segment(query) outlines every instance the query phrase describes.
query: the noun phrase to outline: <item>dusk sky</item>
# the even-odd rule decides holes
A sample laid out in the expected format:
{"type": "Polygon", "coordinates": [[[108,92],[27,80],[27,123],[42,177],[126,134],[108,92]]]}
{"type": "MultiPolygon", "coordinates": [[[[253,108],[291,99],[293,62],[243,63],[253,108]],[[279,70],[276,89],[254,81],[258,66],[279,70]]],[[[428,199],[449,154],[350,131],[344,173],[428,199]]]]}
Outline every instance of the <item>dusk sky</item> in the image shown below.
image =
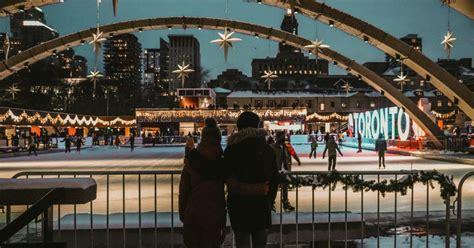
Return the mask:
{"type": "MultiPolygon", "coordinates": [[[[340,9],[369,22],[395,36],[400,37],[410,33],[415,33],[423,38],[423,53],[434,60],[447,57],[440,43],[447,30],[447,7],[440,4],[439,0],[327,0],[326,4],[340,9]]],[[[112,0],[102,0],[100,12],[100,24],[106,24],[128,20],[158,17],[177,16],[193,16],[225,18],[249,22],[279,28],[285,10],[240,0],[119,0],[118,16],[113,18],[112,5],[112,0]],[[228,14],[224,11],[228,5],[228,14]]],[[[191,30],[169,30],[149,31],[136,34],[139,38],[143,48],[155,48],[159,46],[159,37],[165,38],[169,34],[193,34],[199,39],[201,46],[201,62],[204,68],[211,70],[211,79],[227,68],[237,68],[249,75],[251,74],[251,59],[256,58],[262,58],[275,55],[277,50],[277,44],[271,41],[242,35],[236,35],[244,40],[230,50],[228,63],[224,64],[222,51],[214,44],[208,42],[216,37],[218,32],[206,30],[191,30]]],[[[309,39],[322,39],[335,50],[362,63],[369,61],[380,61],[384,60],[384,54],[377,49],[343,32],[307,18],[301,15],[296,15],[300,25],[299,34],[309,39]]],[[[65,0],[65,3],[44,7],[48,24],[54,28],[62,35],[70,33],[95,26],[96,22],[96,0],[65,0]]],[[[474,21],[452,9],[451,14],[451,25],[457,40],[451,54],[453,58],[474,57],[474,21]]],[[[92,64],[94,59],[89,45],[76,48],[76,53],[87,57],[92,64]]],[[[3,19],[2,29],[6,29],[7,25],[3,19]]],[[[331,72],[338,73],[342,71],[331,68],[331,72]]]]}

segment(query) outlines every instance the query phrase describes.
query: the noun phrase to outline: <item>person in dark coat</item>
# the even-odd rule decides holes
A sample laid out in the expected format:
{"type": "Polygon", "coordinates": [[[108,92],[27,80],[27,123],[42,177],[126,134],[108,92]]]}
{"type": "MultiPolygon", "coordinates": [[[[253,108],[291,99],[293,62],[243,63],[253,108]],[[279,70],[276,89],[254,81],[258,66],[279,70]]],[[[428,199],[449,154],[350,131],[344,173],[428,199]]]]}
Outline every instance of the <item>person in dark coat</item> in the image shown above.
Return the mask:
{"type": "Polygon", "coordinates": [[[336,169],[337,151],[342,157],[343,155],[334,139],[334,137],[330,137],[324,151],[322,156],[324,160],[327,151],[328,155],[328,171],[334,170],[336,169]]]}
{"type": "Polygon", "coordinates": [[[228,138],[228,144],[224,153],[225,163],[229,170],[229,173],[240,183],[254,184],[257,183],[269,183],[269,189],[268,195],[256,196],[247,196],[229,192],[227,199],[227,203],[231,225],[234,231],[235,243],[237,248],[244,247],[249,247],[250,241],[254,248],[266,247],[267,238],[267,230],[272,226],[271,217],[272,205],[275,199],[277,191],[279,178],[278,170],[276,165],[275,154],[272,149],[266,142],[265,138],[267,134],[264,129],[259,129],[260,121],[259,116],[249,110],[241,114],[237,121],[237,125],[239,132],[232,135],[228,138]]]}
{"type": "Polygon", "coordinates": [[[357,153],[363,152],[362,151],[362,135],[360,131],[357,133],[358,149],[357,153]]]}
{"type": "Polygon", "coordinates": [[[84,144],[82,136],[78,135],[80,136],[77,136],[75,143],[76,147],[76,152],[80,153],[81,152],[81,148],[84,144]]]}
{"type": "Polygon", "coordinates": [[[311,141],[311,145],[310,143],[311,149],[309,156],[310,160],[312,157],[316,158],[317,156],[317,150],[318,144],[316,138],[312,138],[311,141]]]}
{"type": "Polygon", "coordinates": [[[383,135],[380,134],[375,144],[375,149],[377,152],[379,159],[379,169],[383,166],[384,169],[386,167],[385,162],[385,153],[387,150],[387,143],[385,139],[384,140],[383,135]]]}
{"type": "MultiPolygon", "coordinates": [[[[286,137],[284,131],[278,131],[276,134],[276,142],[270,146],[274,151],[276,164],[279,171],[291,171],[292,167],[291,160],[291,154],[286,143],[286,137]]],[[[288,185],[283,184],[281,188],[281,198],[284,211],[294,211],[295,209],[290,203],[288,197],[288,185]]]]}
{"type": "Polygon", "coordinates": [[[37,141],[36,136],[34,133],[28,137],[28,155],[30,156],[32,152],[33,152],[35,156],[37,156],[36,147],[37,141]]]}
{"type": "Polygon", "coordinates": [[[238,194],[251,196],[268,194],[268,186],[265,184],[240,184],[234,179],[227,178],[226,166],[224,166],[223,153],[221,145],[221,133],[214,119],[206,119],[206,127],[203,129],[201,141],[197,147],[190,150],[184,167],[181,175],[179,195],[179,207],[180,219],[183,223],[183,236],[184,242],[187,247],[198,248],[209,248],[220,247],[225,238],[226,218],[224,183],[226,183],[229,191],[238,194]]]}
{"type": "Polygon", "coordinates": [[[136,133],[132,132],[129,139],[130,144],[131,152],[133,152],[135,147],[135,134],[136,133]]]}
{"type": "Polygon", "coordinates": [[[64,139],[60,142],[64,142],[65,144],[65,153],[70,153],[71,151],[71,145],[72,141],[70,136],[68,135],[66,135],[64,139]]]}

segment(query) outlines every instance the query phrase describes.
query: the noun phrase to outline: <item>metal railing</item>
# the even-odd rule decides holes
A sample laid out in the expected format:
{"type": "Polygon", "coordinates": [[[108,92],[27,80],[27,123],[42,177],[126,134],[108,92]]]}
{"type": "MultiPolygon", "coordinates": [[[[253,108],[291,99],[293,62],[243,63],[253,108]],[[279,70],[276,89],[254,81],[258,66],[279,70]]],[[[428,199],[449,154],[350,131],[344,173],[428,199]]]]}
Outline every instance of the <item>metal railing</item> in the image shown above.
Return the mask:
{"type": "MultiPolygon", "coordinates": [[[[75,172],[59,171],[49,171],[25,172],[17,174],[12,178],[46,178],[89,177],[95,179],[98,185],[98,198],[86,206],[75,206],[69,207],[61,205],[55,207],[55,238],[61,241],[67,241],[70,247],[164,247],[180,244],[177,237],[181,230],[181,224],[175,217],[177,197],[175,188],[179,182],[180,170],[169,170],[165,171],[79,171],[75,172]],[[160,187],[167,187],[170,193],[158,194],[160,187]],[[128,206],[136,203],[138,207],[137,211],[130,211],[128,206]],[[163,207],[163,202],[169,200],[169,207],[163,207]],[[112,186],[120,187],[118,191],[113,191],[112,186]],[[79,213],[78,207],[83,207],[83,213],[79,213]],[[131,185],[134,180],[136,185],[131,185]],[[97,213],[103,212],[103,216],[97,213]]],[[[386,201],[382,201],[382,192],[353,192],[350,198],[347,186],[342,188],[344,197],[344,210],[337,211],[338,206],[332,202],[341,199],[333,196],[339,192],[332,191],[331,186],[324,190],[319,190],[312,187],[295,187],[291,198],[297,209],[291,213],[285,212],[281,192],[276,205],[280,208],[273,216],[273,226],[270,232],[269,241],[282,247],[286,244],[311,244],[311,247],[321,247],[321,242],[331,248],[336,242],[347,247],[354,243],[364,244],[368,237],[366,221],[366,214],[375,215],[371,235],[376,236],[377,247],[381,247],[381,237],[388,234],[383,229],[382,217],[390,215],[393,219],[390,224],[393,228],[393,247],[400,246],[396,229],[401,225],[399,221],[400,193],[386,193],[393,194],[393,212],[382,211],[381,203],[386,205],[386,201]],[[376,205],[376,212],[369,213],[364,209],[367,204],[376,205]],[[318,206],[327,192],[327,208],[318,206]],[[376,202],[368,201],[364,198],[369,194],[376,194],[376,202]],[[352,204],[352,209],[358,206],[358,215],[350,211],[348,202],[352,204]],[[310,209],[309,213],[301,211],[305,208],[310,209]],[[310,208],[306,201],[311,197],[310,208]],[[324,233],[323,237],[317,233],[324,233]]],[[[414,173],[414,171],[339,171],[343,175],[358,175],[367,180],[399,179],[403,176],[414,173]]],[[[413,236],[414,230],[414,186],[408,194],[409,199],[409,247],[414,246],[413,236]]],[[[430,195],[431,187],[427,184],[426,191],[425,236],[426,248],[430,243],[430,195]]],[[[448,199],[445,203],[445,246],[449,248],[450,234],[450,203],[448,199]]],[[[324,175],[329,172],[299,171],[290,174],[300,176],[313,176],[324,175]]],[[[11,220],[12,210],[7,208],[7,223],[11,220]]],[[[226,240],[226,245],[233,245],[233,235],[226,240]]],[[[26,231],[26,240],[30,239],[29,227],[26,231]]]]}
{"type": "Polygon", "coordinates": [[[470,177],[474,176],[474,171],[473,171],[466,174],[461,178],[459,183],[458,186],[458,192],[457,197],[455,201],[456,204],[457,202],[457,211],[456,232],[456,246],[457,248],[461,248],[461,244],[462,218],[462,208],[463,210],[462,201],[462,195],[463,187],[465,183],[470,177]]]}

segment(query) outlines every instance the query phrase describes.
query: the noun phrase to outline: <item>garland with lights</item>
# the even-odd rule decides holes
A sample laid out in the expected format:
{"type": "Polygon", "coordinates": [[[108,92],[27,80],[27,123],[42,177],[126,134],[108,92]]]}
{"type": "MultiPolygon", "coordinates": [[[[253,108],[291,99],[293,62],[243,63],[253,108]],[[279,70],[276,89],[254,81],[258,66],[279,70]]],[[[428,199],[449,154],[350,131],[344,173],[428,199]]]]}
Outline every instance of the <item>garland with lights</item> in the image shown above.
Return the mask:
{"type": "Polygon", "coordinates": [[[106,126],[111,126],[119,124],[121,125],[128,126],[136,125],[136,120],[125,120],[119,117],[114,118],[113,120],[107,121],[102,119],[98,117],[84,116],[83,115],[81,119],[78,115],[72,115],[66,114],[56,113],[54,118],[51,113],[47,113],[44,118],[39,112],[35,112],[34,114],[30,115],[24,110],[18,115],[14,113],[11,109],[7,109],[3,114],[0,114],[0,123],[4,122],[8,119],[10,119],[15,123],[20,123],[25,121],[29,124],[33,124],[37,121],[43,125],[50,123],[53,125],[61,125],[66,126],[70,125],[75,126],[73,125],[84,126],[82,125],[91,126],[97,126],[98,124],[106,126]],[[65,117],[60,116],[62,115],[65,116],[65,117]]]}
{"type": "Polygon", "coordinates": [[[455,196],[457,190],[452,178],[435,170],[431,171],[412,171],[412,174],[405,175],[399,179],[381,180],[379,183],[375,180],[364,180],[358,175],[343,175],[336,171],[332,171],[327,174],[310,176],[302,176],[292,175],[287,172],[281,172],[281,180],[290,186],[296,187],[311,186],[314,188],[325,188],[330,187],[331,190],[335,190],[337,183],[342,183],[344,189],[352,188],[353,192],[366,191],[379,191],[384,198],[386,193],[398,192],[405,196],[408,189],[413,187],[414,184],[419,182],[430,185],[432,189],[434,188],[433,181],[436,181],[440,187],[440,195],[443,200],[447,200],[448,197],[455,196]]]}
{"type": "Polygon", "coordinates": [[[306,121],[310,122],[313,121],[327,121],[335,119],[341,121],[348,121],[349,117],[348,115],[341,115],[335,112],[329,115],[321,115],[317,113],[314,113],[306,117],[306,121]]]}
{"type": "Polygon", "coordinates": [[[431,115],[432,114],[436,116],[436,118],[443,119],[448,119],[452,117],[456,114],[456,111],[454,110],[448,113],[440,113],[435,111],[431,111],[431,115]]]}
{"type": "Polygon", "coordinates": [[[307,115],[306,108],[298,108],[294,109],[268,109],[264,110],[260,109],[244,110],[226,110],[222,109],[218,110],[166,110],[168,111],[160,110],[136,110],[136,117],[138,122],[162,122],[189,121],[196,122],[203,121],[207,118],[211,117],[220,123],[235,122],[241,113],[245,111],[251,111],[257,114],[262,120],[295,120],[295,119],[303,121],[307,115]]]}

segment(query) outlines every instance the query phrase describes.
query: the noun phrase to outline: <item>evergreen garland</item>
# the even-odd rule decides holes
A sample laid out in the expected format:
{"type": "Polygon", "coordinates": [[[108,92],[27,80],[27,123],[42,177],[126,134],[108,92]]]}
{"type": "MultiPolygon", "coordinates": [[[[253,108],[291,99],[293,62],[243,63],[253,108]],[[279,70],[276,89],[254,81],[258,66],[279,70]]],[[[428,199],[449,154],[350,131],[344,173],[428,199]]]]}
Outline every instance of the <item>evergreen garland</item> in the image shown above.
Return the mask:
{"type": "Polygon", "coordinates": [[[409,174],[405,175],[397,180],[393,179],[387,180],[382,180],[378,182],[375,180],[363,180],[360,175],[343,175],[337,171],[332,171],[327,174],[321,175],[298,176],[290,174],[287,172],[281,172],[282,181],[292,187],[312,186],[314,188],[320,188],[325,189],[331,186],[331,190],[335,190],[337,183],[343,184],[343,189],[352,188],[353,192],[366,191],[379,191],[383,197],[387,193],[398,192],[405,196],[408,189],[413,187],[414,183],[422,182],[424,185],[429,184],[433,190],[434,186],[432,181],[436,181],[440,187],[440,194],[442,199],[446,200],[450,197],[455,196],[457,190],[452,178],[435,170],[431,171],[413,171],[409,174]]]}

